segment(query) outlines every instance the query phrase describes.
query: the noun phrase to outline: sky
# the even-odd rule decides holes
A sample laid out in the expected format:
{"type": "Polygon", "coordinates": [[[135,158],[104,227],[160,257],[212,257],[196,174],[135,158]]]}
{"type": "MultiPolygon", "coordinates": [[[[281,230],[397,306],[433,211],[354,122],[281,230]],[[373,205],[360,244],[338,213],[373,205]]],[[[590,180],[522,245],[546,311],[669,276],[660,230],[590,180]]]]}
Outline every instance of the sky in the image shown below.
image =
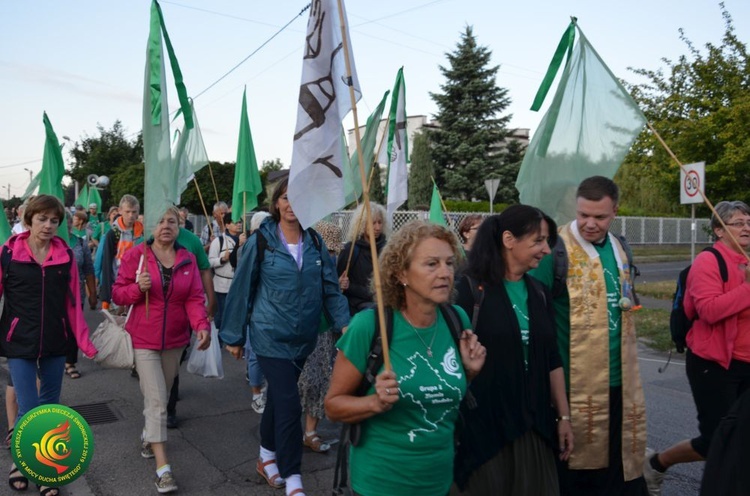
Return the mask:
{"type": "MultiPolygon", "coordinates": [[[[385,91],[392,89],[397,71],[403,65],[406,84],[406,107],[409,115],[426,115],[430,121],[437,109],[429,94],[439,91],[445,80],[438,67],[447,64],[446,53],[453,51],[467,25],[472,26],[478,43],[492,51],[492,65],[499,65],[496,84],[509,90],[511,128],[536,128],[549,102],[537,113],[528,110],[560,38],[573,15],[595,49],[617,77],[636,83],[638,79],[627,67],[652,69],[666,68],[661,58],[676,59],[689,51],[678,35],[681,28],[698,49],[709,42],[719,45],[725,27],[717,0],[635,0],[627,1],[577,0],[528,0],[511,2],[496,0],[349,0],[346,4],[352,47],[363,96],[358,105],[359,124],[363,125],[385,91]]],[[[41,114],[46,111],[62,144],[65,161],[71,161],[67,151],[85,136],[98,136],[97,125],[109,129],[119,119],[132,138],[140,131],[146,42],[148,37],[150,0],[0,0],[0,198],[21,195],[41,165],[45,137],[41,114]]],[[[298,16],[307,3],[303,0],[264,1],[254,0],[162,0],[165,23],[182,70],[188,93],[193,99],[210,160],[235,161],[243,87],[247,87],[248,111],[258,163],[279,158],[285,166],[290,166],[305,32],[309,10],[298,16]],[[258,51],[221,81],[216,81],[256,50],[258,51]],[[291,24],[269,41],[290,20],[291,24]]],[[[750,42],[750,1],[724,0],[740,40],[750,42]]],[[[168,80],[170,109],[178,108],[172,80],[168,80]]],[[[355,123],[350,115],[344,123],[348,130],[355,123]]]]}

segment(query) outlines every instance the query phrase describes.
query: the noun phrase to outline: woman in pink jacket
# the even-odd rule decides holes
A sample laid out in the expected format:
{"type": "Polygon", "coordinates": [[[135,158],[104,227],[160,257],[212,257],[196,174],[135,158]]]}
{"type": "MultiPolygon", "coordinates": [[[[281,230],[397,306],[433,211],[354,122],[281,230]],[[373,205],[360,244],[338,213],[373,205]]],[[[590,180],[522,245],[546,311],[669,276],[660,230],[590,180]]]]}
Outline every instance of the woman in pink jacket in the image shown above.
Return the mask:
{"type": "Polygon", "coordinates": [[[159,493],[176,492],[177,487],[166,453],[167,429],[166,425],[168,394],[179,368],[181,354],[190,341],[190,329],[196,329],[198,350],[205,350],[210,344],[210,326],[208,322],[199,270],[194,255],[175,242],[179,231],[179,211],[173,207],[162,216],[153,232],[153,239],[127,251],[122,260],[117,279],[113,287],[113,300],[117,305],[133,306],[124,328],[131,334],[135,353],[135,363],[144,400],[145,425],[142,436],[142,457],[156,459],[157,477],[156,486],[159,493]]]}
{"type": "Polygon", "coordinates": [[[707,455],[713,434],[720,421],[742,393],[750,388],[750,267],[746,253],[750,245],[750,207],[741,201],[722,201],[715,206],[716,213],[711,220],[711,227],[718,241],[713,245],[714,253],[703,251],[696,258],[688,274],[684,304],[686,315],[694,321],[687,337],[686,370],[697,410],[700,436],[689,440],[685,440],[659,453],[648,453],[643,471],[651,494],[658,494],[667,468],[675,464],[705,460],[707,455]],[[726,267],[726,283],[722,275],[721,263],[726,267]],[[722,226],[716,214],[720,217],[726,227],[722,226]]]}
{"type": "MultiPolygon", "coordinates": [[[[23,221],[29,230],[11,237],[2,247],[0,254],[0,292],[5,298],[0,325],[0,354],[8,359],[8,366],[16,393],[18,405],[17,420],[39,405],[59,403],[66,353],[73,339],[87,357],[91,358],[98,352],[89,339],[89,331],[83,316],[80,298],[78,271],[73,254],[64,240],[56,236],[58,228],[65,219],[64,207],[55,196],[39,195],[30,201],[24,212],[23,221]]],[[[28,481],[13,464],[9,476],[9,487],[15,491],[27,490],[28,481]]],[[[57,496],[57,489],[40,486],[40,495],[57,496]]]]}

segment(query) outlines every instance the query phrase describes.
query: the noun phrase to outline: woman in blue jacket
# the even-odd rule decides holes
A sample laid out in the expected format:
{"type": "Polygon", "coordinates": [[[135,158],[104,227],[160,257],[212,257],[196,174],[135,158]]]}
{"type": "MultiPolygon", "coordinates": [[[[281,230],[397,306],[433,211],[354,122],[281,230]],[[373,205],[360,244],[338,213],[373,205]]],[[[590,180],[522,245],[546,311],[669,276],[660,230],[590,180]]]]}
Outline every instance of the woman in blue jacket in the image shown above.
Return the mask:
{"type": "Polygon", "coordinates": [[[304,496],[301,479],[302,438],[301,409],[297,381],[307,357],[315,347],[321,312],[325,313],[335,330],[340,331],[350,322],[346,298],[340,293],[336,268],[317,232],[302,229],[287,198],[287,179],[278,184],[272,196],[270,207],[271,218],[266,219],[244,245],[231,287],[227,295],[220,337],[234,357],[240,359],[245,342],[245,330],[249,329],[249,340],[268,383],[267,402],[260,424],[261,444],[256,470],[274,489],[286,486],[286,495],[304,496]]]}

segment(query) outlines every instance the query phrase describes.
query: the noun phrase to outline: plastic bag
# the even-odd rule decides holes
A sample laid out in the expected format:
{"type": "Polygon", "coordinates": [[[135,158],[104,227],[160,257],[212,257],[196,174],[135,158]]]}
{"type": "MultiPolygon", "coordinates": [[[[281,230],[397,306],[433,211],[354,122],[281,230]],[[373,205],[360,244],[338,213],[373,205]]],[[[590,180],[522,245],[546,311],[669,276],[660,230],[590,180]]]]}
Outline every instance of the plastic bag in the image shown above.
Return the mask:
{"type": "Polygon", "coordinates": [[[127,369],[133,368],[134,363],[134,354],[131,336],[124,328],[125,317],[115,317],[106,310],[101,310],[106,318],[89,337],[98,351],[93,360],[104,368],[127,369]]]}
{"type": "Polygon", "coordinates": [[[208,349],[202,350],[193,349],[188,360],[187,368],[188,372],[208,378],[215,378],[222,379],[224,376],[221,349],[217,330],[212,321],[211,338],[211,343],[208,349]]]}

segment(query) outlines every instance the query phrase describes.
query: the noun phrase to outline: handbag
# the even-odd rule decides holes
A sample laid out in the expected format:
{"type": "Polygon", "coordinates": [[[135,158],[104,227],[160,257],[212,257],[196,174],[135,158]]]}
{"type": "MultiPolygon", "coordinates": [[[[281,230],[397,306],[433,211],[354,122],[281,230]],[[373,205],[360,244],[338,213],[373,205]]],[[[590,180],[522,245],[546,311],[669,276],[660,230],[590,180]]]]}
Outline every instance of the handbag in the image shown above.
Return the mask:
{"type": "Polygon", "coordinates": [[[193,349],[188,360],[187,368],[188,372],[208,378],[214,378],[223,379],[224,375],[221,351],[221,346],[219,342],[218,332],[213,321],[211,324],[211,345],[205,350],[201,350],[193,349]]]}
{"type": "Polygon", "coordinates": [[[124,330],[125,317],[117,317],[105,310],[101,310],[106,319],[97,326],[96,330],[91,334],[90,339],[98,351],[93,360],[104,368],[125,369],[131,369],[134,365],[134,354],[132,340],[130,334],[124,330]]]}

